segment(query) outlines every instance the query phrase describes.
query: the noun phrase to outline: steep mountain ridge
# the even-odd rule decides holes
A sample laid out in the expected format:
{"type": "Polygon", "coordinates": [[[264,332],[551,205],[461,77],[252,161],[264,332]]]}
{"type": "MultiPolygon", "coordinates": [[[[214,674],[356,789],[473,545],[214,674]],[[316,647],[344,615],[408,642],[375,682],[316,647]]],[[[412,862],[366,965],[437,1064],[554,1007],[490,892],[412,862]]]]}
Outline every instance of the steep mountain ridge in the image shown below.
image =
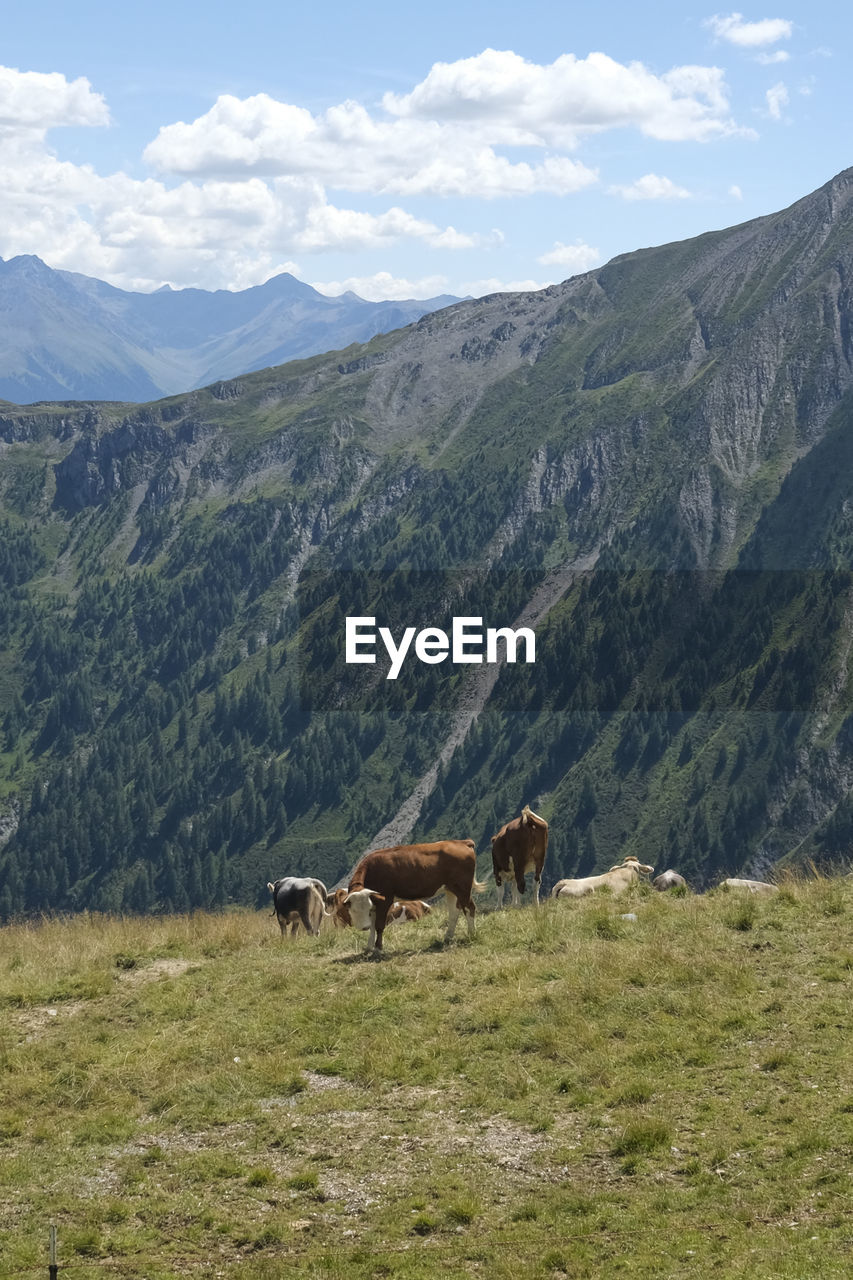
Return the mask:
{"type": "Polygon", "coordinates": [[[853,171],[847,171],[787,210],[693,240],[639,251],[538,293],[467,300],[355,347],[255,372],[151,404],[5,405],[0,415],[0,510],[8,543],[0,568],[8,602],[0,655],[6,753],[0,752],[0,786],[19,825],[0,856],[0,910],[34,909],[55,891],[61,904],[137,908],[250,899],[276,869],[302,868],[335,880],[398,814],[396,833],[472,835],[485,853],[490,835],[527,801],[552,821],[552,877],[607,864],[623,852],[676,866],[699,883],[789,857],[844,861],[853,833],[853,679],[849,667],[853,603],[851,267],[853,171]],[[405,625],[448,626],[451,616],[483,616],[489,626],[537,617],[537,663],[476,670],[411,662],[392,683],[382,662],[353,670],[342,661],[345,616],[374,615],[397,635],[405,625]]]}

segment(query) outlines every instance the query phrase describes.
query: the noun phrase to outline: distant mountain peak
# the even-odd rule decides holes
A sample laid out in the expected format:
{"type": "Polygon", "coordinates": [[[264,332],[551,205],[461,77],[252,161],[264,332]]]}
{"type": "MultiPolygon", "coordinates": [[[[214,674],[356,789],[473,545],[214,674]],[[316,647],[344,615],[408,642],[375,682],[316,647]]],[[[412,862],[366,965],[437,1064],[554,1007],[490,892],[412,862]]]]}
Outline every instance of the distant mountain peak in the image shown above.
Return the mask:
{"type": "Polygon", "coordinates": [[[36,255],[20,255],[0,264],[0,398],[19,403],[68,399],[146,401],[192,389],[225,378],[363,342],[392,327],[416,321],[430,311],[447,305],[447,298],[399,303],[367,302],[351,293],[332,300],[286,271],[246,290],[177,289],[168,283],[149,293],[126,291],[84,274],[50,268],[36,255]]]}

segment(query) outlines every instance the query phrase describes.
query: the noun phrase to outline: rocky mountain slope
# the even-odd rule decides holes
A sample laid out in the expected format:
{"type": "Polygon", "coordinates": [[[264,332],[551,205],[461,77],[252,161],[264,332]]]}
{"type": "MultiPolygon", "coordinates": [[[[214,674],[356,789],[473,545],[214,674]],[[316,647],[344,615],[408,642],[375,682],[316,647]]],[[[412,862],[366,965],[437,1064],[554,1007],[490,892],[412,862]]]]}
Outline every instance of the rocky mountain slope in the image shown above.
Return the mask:
{"type": "Polygon", "coordinates": [[[464,301],[361,346],[249,374],[147,405],[7,406],[0,419],[2,625],[0,779],[10,836],[0,857],[0,911],[40,909],[46,902],[137,909],[254,899],[273,873],[306,869],[334,881],[377,836],[472,835],[487,867],[488,837],[527,801],[552,821],[550,880],[636,852],[644,861],[675,866],[698,883],[786,859],[846,862],[853,833],[853,690],[850,679],[853,438],[851,312],[853,170],[783,212],[696,239],[633,253],[543,292],[464,301]],[[450,626],[453,616],[482,616],[486,625],[536,625],[537,663],[495,667],[407,662],[394,682],[383,664],[344,664],[344,618],[369,615],[391,628],[450,626]]]}
{"type": "Polygon", "coordinates": [[[329,298],[285,272],[254,288],[238,291],[164,288],[152,293],[132,293],[80,274],[50,268],[30,254],[0,262],[0,397],[13,401],[84,399],[144,401],[291,359],[362,342],[457,300],[449,296],[425,300],[368,302],[351,293],[329,298]]]}

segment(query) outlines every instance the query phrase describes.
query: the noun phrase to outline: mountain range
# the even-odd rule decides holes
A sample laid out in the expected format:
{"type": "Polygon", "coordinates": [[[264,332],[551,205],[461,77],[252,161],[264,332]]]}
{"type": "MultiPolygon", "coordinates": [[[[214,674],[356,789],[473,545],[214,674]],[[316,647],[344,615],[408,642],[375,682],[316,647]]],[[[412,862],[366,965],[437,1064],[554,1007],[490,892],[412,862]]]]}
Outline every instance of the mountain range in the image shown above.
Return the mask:
{"type": "Polygon", "coordinates": [[[368,302],[350,292],[331,298],[283,272],[259,286],[240,291],[162,288],[152,293],[129,292],[78,273],[48,268],[38,257],[27,255],[0,262],[0,398],[22,403],[44,400],[100,400],[145,401],[299,357],[349,346],[403,325],[459,299],[447,296],[424,300],[368,302]]]}
{"type": "Polygon", "coordinates": [[[627,854],[681,871],[697,887],[738,872],[764,876],[785,865],[849,866],[853,835],[853,298],[853,170],[845,171],[786,210],[690,240],[635,252],[544,291],[459,302],[355,348],[249,373],[147,404],[5,406],[0,427],[0,916],[52,907],[145,910],[264,900],[266,882],[290,871],[341,879],[364,849],[414,838],[473,837],[486,873],[491,835],[527,802],[552,824],[545,881],[611,865],[627,854]],[[529,626],[537,636],[535,664],[408,663],[389,681],[387,661],[351,666],[344,661],[345,619],[370,616],[397,637],[408,627],[450,629],[453,617],[482,617],[486,626],[529,626]]]}

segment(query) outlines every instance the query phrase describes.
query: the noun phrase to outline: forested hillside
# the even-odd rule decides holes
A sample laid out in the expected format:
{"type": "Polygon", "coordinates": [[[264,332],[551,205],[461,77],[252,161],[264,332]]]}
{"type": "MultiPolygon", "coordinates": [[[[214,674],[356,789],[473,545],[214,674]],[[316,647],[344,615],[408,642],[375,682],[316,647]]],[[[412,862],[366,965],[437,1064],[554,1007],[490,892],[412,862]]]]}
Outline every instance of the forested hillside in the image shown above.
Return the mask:
{"type": "Polygon", "coordinates": [[[267,370],[144,406],[86,404],[3,406],[0,415],[0,840],[0,914],[82,908],[139,911],[262,901],[268,878],[294,870],[340,878],[445,754],[415,823],[399,819],[397,834],[472,836],[487,868],[490,835],[527,801],[551,821],[549,881],[635,853],[660,868],[673,865],[697,884],[787,859],[847,864],[853,827],[853,693],[849,672],[853,595],[853,354],[851,308],[853,170],[784,212],[691,241],[638,252],[542,292],[466,301],[363,346],[267,370]],[[373,616],[395,634],[473,615],[498,628],[536,615],[537,663],[503,665],[492,688],[482,668],[408,661],[392,682],[386,664],[344,665],[345,617],[373,616]],[[472,721],[452,756],[446,744],[472,721]]]}

